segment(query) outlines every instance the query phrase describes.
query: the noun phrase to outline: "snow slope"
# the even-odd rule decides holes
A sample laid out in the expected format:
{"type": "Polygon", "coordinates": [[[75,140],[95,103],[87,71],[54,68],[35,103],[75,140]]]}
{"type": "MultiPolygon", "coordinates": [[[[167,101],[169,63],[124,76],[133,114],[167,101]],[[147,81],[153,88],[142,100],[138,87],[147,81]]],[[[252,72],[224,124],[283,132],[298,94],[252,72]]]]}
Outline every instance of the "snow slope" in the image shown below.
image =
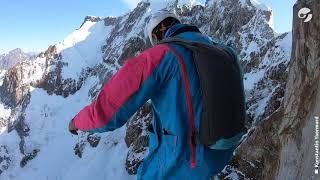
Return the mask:
{"type": "MultiPolygon", "coordinates": [[[[94,177],[94,179],[134,179],[127,174],[123,162],[125,161],[127,148],[124,142],[125,127],[114,132],[102,134],[100,145],[96,148],[86,148],[86,152],[81,159],[75,155],[74,147],[75,143],[83,141],[86,135],[82,133],[81,137],[72,137],[67,129],[69,122],[72,118],[79,110],[92,101],[88,95],[89,90],[98,82],[97,77],[92,77],[87,79],[82,88],[73,95],[66,98],[54,94],[50,95],[43,89],[30,86],[29,89],[32,95],[29,103],[24,112],[24,122],[28,130],[26,136],[22,138],[14,131],[7,133],[8,129],[6,126],[1,126],[0,144],[5,146],[9,153],[10,161],[8,161],[10,165],[8,169],[1,167],[0,169],[1,179],[25,179],[25,178],[37,180],[48,179],[72,179],[76,177],[79,179],[86,179],[94,177]],[[21,159],[37,151],[36,158],[29,162],[21,170],[21,159]],[[19,145],[23,138],[23,153],[19,145]],[[112,165],[106,166],[107,162],[112,162],[112,165]]],[[[104,44],[107,37],[110,34],[111,28],[104,25],[103,21],[96,22],[86,21],[81,27],[66,38],[63,42],[56,45],[56,52],[62,55],[63,61],[67,62],[67,66],[63,68],[62,75],[65,79],[69,78],[78,79],[83,68],[90,67],[102,62],[102,55],[101,48],[104,44]]],[[[54,70],[54,66],[45,69],[47,61],[44,57],[40,57],[33,62],[20,65],[24,73],[21,84],[29,84],[41,79],[46,71],[54,70]]],[[[11,108],[0,104],[0,118],[9,119],[11,112],[11,108]]],[[[1,71],[1,82],[6,71],[1,71]]],[[[6,161],[2,161],[0,156],[0,162],[5,165],[6,161]]]]}
{"type": "Polygon", "coordinates": [[[75,79],[80,76],[81,71],[83,67],[93,66],[101,62],[102,56],[101,48],[104,44],[106,38],[110,35],[111,27],[105,26],[103,21],[97,22],[86,21],[81,27],[81,28],[75,31],[66,38],[65,38],[63,42],[57,45],[57,53],[61,53],[62,57],[67,60],[68,67],[63,69],[62,77],[66,78],[70,78],[75,79]]]}

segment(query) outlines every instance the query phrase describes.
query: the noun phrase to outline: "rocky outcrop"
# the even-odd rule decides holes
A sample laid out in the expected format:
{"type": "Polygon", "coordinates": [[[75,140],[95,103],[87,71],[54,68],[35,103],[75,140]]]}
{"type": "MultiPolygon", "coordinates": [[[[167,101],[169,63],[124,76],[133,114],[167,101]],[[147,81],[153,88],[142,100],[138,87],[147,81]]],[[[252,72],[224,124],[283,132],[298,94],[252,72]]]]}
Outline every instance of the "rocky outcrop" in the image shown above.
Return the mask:
{"type": "Polygon", "coordinates": [[[1,176],[2,172],[8,169],[10,165],[12,160],[11,159],[9,152],[6,146],[5,145],[1,145],[0,148],[0,174],[1,176]]]}
{"type": "MultiPolygon", "coordinates": [[[[284,100],[277,111],[261,121],[253,128],[246,139],[237,150],[235,158],[233,160],[232,167],[228,167],[225,171],[230,173],[232,168],[238,170],[239,177],[244,177],[254,179],[317,179],[317,175],[314,174],[315,150],[314,144],[315,130],[315,118],[320,115],[320,38],[319,34],[320,26],[320,18],[319,14],[313,13],[313,17],[311,21],[306,23],[297,16],[294,16],[293,27],[293,41],[291,61],[289,68],[288,79],[286,84],[284,100]]],[[[320,12],[320,5],[316,1],[310,0],[300,0],[295,4],[293,14],[296,15],[302,7],[308,7],[314,12],[320,12]]]]}
{"type": "Polygon", "coordinates": [[[63,79],[62,74],[61,76],[62,71],[62,67],[67,66],[67,63],[62,61],[63,56],[59,53],[57,53],[57,49],[55,45],[54,46],[50,46],[45,52],[40,54],[39,56],[46,59],[45,64],[44,72],[45,70],[45,72],[42,78],[37,81],[33,86],[44,89],[49,93],[47,94],[53,95],[51,94],[61,95],[65,97],[69,96],[69,94],[73,94],[78,90],[81,88],[82,82],[77,83],[77,81],[72,79],[63,79]]]}
{"type": "Polygon", "coordinates": [[[286,178],[293,179],[318,179],[320,175],[314,175],[315,149],[314,144],[316,116],[320,117],[320,33],[320,13],[320,5],[318,1],[314,0],[299,0],[295,6],[293,14],[297,14],[300,9],[304,7],[310,8],[313,15],[312,20],[306,23],[301,19],[298,16],[294,16],[293,27],[293,50],[284,104],[284,116],[281,121],[278,131],[281,149],[280,150],[279,169],[276,175],[277,179],[282,179],[286,178]]]}
{"type": "Polygon", "coordinates": [[[129,174],[136,174],[139,166],[142,163],[143,159],[145,153],[148,148],[149,141],[148,136],[146,132],[147,128],[151,123],[152,117],[151,109],[151,105],[148,103],[142,107],[128,122],[127,125],[127,129],[125,139],[126,144],[129,149],[130,149],[127,155],[126,162],[125,166],[129,174]]]}
{"type": "Polygon", "coordinates": [[[101,139],[101,137],[97,135],[93,135],[91,134],[87,136],[87,140],[91,147],[96,148],[99,143],[101,139]]]}
{"type": "Polygon", "coordinates": [[[81,28],[85,22],[89,21],[92,22],[97,22],[102,20],[103,18],[96,16],[86,16],[83,22],[80,27],[81,28]]]}
{"type": "MultiPolygon", "coordinates": [[[[226,177],[236,173],[240,178],[263,179],[272,179],[278,171],[279,167],[285,167],[279,159],[286,156],[281,155],[286,140],[278,136],[288,134],[290,127],[283,122],[291,123],[289,119],[282,121],[285,114],[289,112],[289,104],[296,104],[285,94],[292,89],[299,89],[301,86],[292,86],[300,76],[298,70],[311,73],[316,71],[307,65],[298,61],[290,66],[296,66],[297,71],[289,70],[291,39],[291,33],[276,35],[270,26],[271,10],[255,6],[251,1],[227,0],[222,1],[208,0],[204,6],[181,5],[180,1],[176,0],[168,4],[166,8],[176,11],[184,23],[190,23],[198,26],[203,33],[218,41],[222,41],[234,47],[239,57],[244,70],[249,123],[250,132],[243,143],[238,149],[231,165],[227,167],[220,177],[226,177]],[[289,81],[294,71],[297,77],[289,81]],[[283,126],[283,130],[280,134],[279,125],[283,126]],[[286,105],[282,104],[287,96],[286,105]]],[[[100,56],[90,58],[84,53],[87,41],[74,34],[65,43],[51,46],[43,53],[39,54],[36,62],[14,67],[6,73],[3,84],[0,88],[0,100],[7,106],[13,109],[9,120],[0,119],[0,125],[8,126],[9,133],[15,129],[20,139],[19,149],[22,155],[21,168],[34,158],[36,158],[44,143],[36,147],[25,147],[31,142],[28,137],[35,127],[26,124],[25,108],[29,103],[32,93],[30,89],[39,88],[50,94],[72,99],[75,94],[80,91],[83,99],[88,99],[92,101],[96,98],[101,88],[124,63],[127,59],[136,55],[151,45],[143,31],[150,17],[150,9],[152,1],[143,1],[132,11],[122,16],[102,18],[92,17],[86,17],[84,23],[88,21],[97,22],[94,26],[89,26],[95,23],[88,23],[77,30],[85,33],[89,32],[93,35],[86,38],[96,41],[103,37],[103,44],[98,44],[97,51],[91,51],[100,56]],[[73,72],[70,54],[76,56],[74,65],[79,68],[75,76],[65,77],[63,72],[73,72]],[[111,33],[101,33],[96,26],[107,26],[102,29],[111,33]],[[85,27],[90,27],[82,31],[85,27]]],[[[139,166],[148,150],[148,138],[146,130],[152,119],[151,107],[148,103],[127,121],[125,143],[129,149],[125,161],[125,167],[129,174],[136,174],[139,166]]],[[[99,144],[109,147],[115,147],[120,143],[119,138],[113,141],[111,134],[104,140],[104,135],[81,134],[74,148],[74,154],[81,158],[88,148],[101,148],[99,144]]],[[[310,44],[304,47],[300,42],[295,49],[302,49],[305,54],[316,48],[310,44]]],[[[59,120],[52,116],[49,124],[57,121],[61,122],[61,116],[59,120]]],[[[311,78],[301,78],[301,82],[308,82],[311,78]]],[[[61,113],[59,105],[55,110],[61,113]]],[[[301,97],[310,98],[301,93],[301,97]]],[[[14,164],[10,161],[4,161],[8,164],[14,164]]],[[[286,135],[290,141],[293,137],[286,135]]],[[[308,86],[313,94],[312,86],[308,86]]],[[[46,134],[44,139],[50,138],[46,134]]],[[[43,122],[43,127],[48,122],[43,122]]],[[[302,34],[312,33],[308,31],[302,34]]],[[[310,63],[306,59],[305,64],[310,63]]],[[[293,34],[297,36],[297,31],[293,34]]],[[[90,41],[90,45],[95,44],[90,41]]]]}
{"type": "Polygon", "coordinates": [[[47,94],[53,95],[51,94],[62,95],[63,97],[67,97],[71,94],[74,94],[76,91],[80,89],[82,84],[83,80],[77,81],[73,79],[63,79],[62,74],[61,76],[63,65],[64,67],[68,64],[64,62],[59,60],[61,58],[54,59],[56,60],[54,61],[50,61],[50,66],[51,66],[55,67],[46,74],[44,76],[41,80],[38,81],[36,87],[44,89],[49,93],[47,94]]]}
{"type": "Polygon", "coordinates": [[[25,155],[20,162],[20,167],[22,168],[26,165],[27,165],[28,162],[35,158],[40,150],[38,149],[34,149],[32,152],[25,155]]]}
{"type": "Polygon", "coordinates": [[[42,88],[42,89],[46,90],[49,95],[55,94],[56,95],[65,97],[65,98],[76,93],[80,89],[87,78],[91,76],[99,76],[102,83],[112,75],[105,74],[106,69],[100,64],[93,67],[88,67],[82,70],[79,77],[76,79],[68,78],[64,78],[62,74],[63,68],[68,66],[68,62],[64,58],[61,53],[57,53],[56,46],[50,46],[45,52],[38,55],[41,57],[46,58],[46,61],[44,69],[44,73],[41,79],[38,80],[34,83],[32,85],[38,88],[42,88]],[[102,78],[101,76],[107,76],[102,78]]]}
{"type": "Polygon", "coordinates": [[[2,86],[0,86],[0,100],[7,106],[11,107],[15,107],[19,105],[23,102],[23,100],[28,93],[28,85],[22,83],[23,79],[27,77],[23,76],[25,75],[22,65],[18,65],[8,70],[8,71],[5,76],[3,82],[2,86]]]}
{"type": "MultiPolygon", "coordinates": [[[[115,26],[106,41],[106,45],[101,48],[104,53],[104,57],[103,58],[105,63],[112,65],[116,64],[117,65],[123,65],[126,59],[135,55],[140,51],[144,50],[146,47],[145,37],[144,32],[144,28],[148,20],[148,18],[144,16],[147,12],[150,3],[146,2],[140,2],[134,10],[127,14],[121,17],[112,20],[112,22],[117,21],[115,26]],[[130,32],[134,32],[134,35],[130,37],[130,32]],[[126,40],[123,42],[118,42],[120,39],[126,40]],[[142,24],[138,24],[139,21],[142,24]],[[126,52],[122,52],[123,49],[126,52]],[[117,61],[120,59],[120,62],[117,61]]],[[[110,21],[110,18],[107,20],[110,21]]]]}
{"type": "Polygon", "coordinates": [[[146,45],[145,40],[140,37],[136,37],[134,38],[130,38],[127,44],[124,46],[122,55],[120,56],[118,61],[121,66],[125,64],[123,63],[129,58],[131,58],[137,55],[147,47],[145,47],[146,45]]]}

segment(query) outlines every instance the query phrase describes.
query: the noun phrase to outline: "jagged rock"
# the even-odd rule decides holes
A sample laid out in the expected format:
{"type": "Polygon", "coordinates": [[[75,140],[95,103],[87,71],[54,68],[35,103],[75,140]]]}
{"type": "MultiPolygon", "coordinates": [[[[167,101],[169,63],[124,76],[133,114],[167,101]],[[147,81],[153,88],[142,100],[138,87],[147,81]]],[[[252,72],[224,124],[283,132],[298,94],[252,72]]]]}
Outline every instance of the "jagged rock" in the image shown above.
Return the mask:
{"type": "MultiPolygon", "coordinates": [[[[112,21],[117,21],[117,23],[110,34],[109,38],[106,41],[106,45],[102,47],[102,51],[105,54],[103,58],[106,63],[110,64],[114,64],[116,63],[122,65],[126,57],[131,57],[137,53],[133,50],[141,51],[146,48],[145,41],[141,39],[144,35],[144,26],[142,25],[138,33],[138,37],[132,37],[128,40],[132,42],[122,42],[119,44],[114,44],[114,41],[118,38],[126,38],[131,31],[136,22],[140,20],[147,11],[150,4],[149,2],[140,2],[136,8],[132,11],[124,16],[125,17],[120,17],[112,21]],[[127,52],[119,54],[119,48],[125,48],[127,52]],[[139,44],[134,44],[133,42],[137,42],[139,44]],[[120,62],[117,62],[120,57],[120,62]]],[[[148,18],[144,19],[144,24],[147,24],[148,18]]]]}
{"type": "Polygon", "coordinates": [[[11,158],[8,150],[6,146],[5,145],[1,145],[0,148],[0,174],[1,176],[2,172],[8,169],[11,163],[11,158]]]}
{"type": "Polygon", "coordinates": [[[57,49],[56,45],[50,45],[46,51],[45,52],[41,52],[38,56],[39,57],[48,59],[52,59],[55,54],[57,54],[57,49]]]}
{"type": "Polygon", "coordinates": [[[131,150],[129,150],[127,155],[125,167],[129,174],[136,174],[138,168],[142,161],[144,157],[144,153],[149,145],[149,140],[147,135],[146,132],[147,127],[151,124],[152,116],[150,103],[149,105],[148,103],[142,107],[129,121],[127,124],[127,129],[126,133],[125,140],[127,146],[131,150]]]}
{"type": "Polygon", "coordinates": [[[79,142],[75,145],[74,150],[74,154],[78,156],[80,158],[82,158],[82,156],[84,149],[86,146],[86,142],[82,140],[82,141],[79,142]]]}
{"type": "MultiPolygon", "coordinates": [[[[316,175],[314,175],[314,136],[315,116],[319,116],[320,112],[320,82],[320,37],[318,32],[320,28],[320,15],[313,12],[313,19],[309,22],[304,24],[303,19],[299,19],[298,16],[294,16],[293,29],[293,43],[291,61],[289,68],[288,80],[286,84],[284,100],[278,110],[262,121],[258,123],[253,131],[241,145],[237,150],[232,166],[236,169],[245,174],[246,178],[259,179],[316,179],[316,175]]],[[[294,14],[298,14],[298,11],[303,7],[308,7],[314,12],[320,11],[320,6],[317,1],[309,0],[298,0],[294,7],[294,14]]],[[[282,96],[281,90],[279,95],[274,96],[282,96]]]]}
{"type": "Polygon", "coordinates": [[[249,179],[273,179],[270,173],[274,173],[277,169],[277,166],[279,162],[279,153],[278,155],[280,141],[277,132],[278,127],[281,120],[280,119],[283,115],[283,111],[279,110],[264,120],[259,122],[245,140],[236,151],[236,154],[233,159],[231,165],[227,167],[238,171],[227,172],[223,172],[219,175],[220,179],[225,177],[232,173],[236,173],[240,176],[244,176],[249,179]]]}
{"type": "Polygon", "coordinates": [[[0,127],[5,127],[7,124],[7,120],[3,118],[0,118],[0,127]]]}
{"type": "Polygon", "coordinates": [[[49,46],[49,47],[45,52],[40,54],[39,57],[47,58],[46,59],[46,63],[44,69],[45,72],[42,78],[38,80],[33,84],[32,85],[38,88],[41,88],[47,91],[47,93],[51,95],[53,94],[60,95],[64,97],[68,97],[68,96],[73,94],[80,89],[82,85],[84,80],[87,76],[90,69],[84,70],[83,71],[82,76],[77,80],[69,78],[65,79],[62,76],[62,71],[63,67],[68,66],[68,63],[63,61],[63,57],[61,53],[57,53],[57,46],[55,45],[53,46],[49,46]]]}
{"type": "Polygon", "coordinates": [[[285,94],[285,83],[278,86],[276,87],[271,95],[269,102],[265,108],[265,111],[262,116],[265,117],[269,116],[270,115],[274,112],[279,109],[283,100],[283,98],[285,94]]]}
{"type": "Polygon", "coordinates": [[[67,97],[71,94],[73,94],[78,90],[81,88],[82,83],[80,82],[76,82],[76,80],[72,79],[63,79],[61,75],[62,70],[63,66],[66,66],[67,64],[63,62],[58,60],[59,61],[52,63],[55,67],[55,69],[51,71],[41,79],[37,85],[38,88],[41,88],[46,90],[50,95],[54,94],[58,95],[62,95],[63,97],[67,97]]]}
{"type": "Polygon", "coordinates": [[[137,174],[137,171],[140,165],[143,161],[143,158],[140,158],[140,156],[136,156],[136,155],[133,151],[129,151],[129,153],[127,155],[125,165],[126,170],[128,173],[128,174],[132,175],[137,174]]]}
{"type": "Polygon", "coordinates": [[[145,155],[147,151],[149,144],[149,137],[145,135],[141,136],[133,142],[129,148],[129,150],[126,159],[125,167],[127,171],[130,175],[137,174],[138,167],[139,167],[142,162],[145,155]]]}
{"type": "MultiPolygon", "coordinates": [[[[25,154],[25,140],[24,138],[28,136],[29,136],[29,132],[30,130],[29,126],[25,123],[25,119],[24,115],[20,115],[17,120],[15,126],[14,124],[14,129],[15,129],[17,133],[20,138],[19,148],[21,153],[24,154],[25,154]]],[[[7,130],[10,131],[10,130],[11,129],[7,130]]]]}
{"type": "Polygon", "coordinates": [[[93,16],[86,16],[83,22],[80,27],[81,28],[85,22],[89,21],[92,22],[97,22],[102,20],[102,18],[101,17],[93,16]]]}
{"type": "Polygon", "coordinates": [[[131,58],[137,55],[143,50],[145,49],[145,44],[146,44],[144,40],[143,39],[139,37],[134,37],[136,38],[130,38],[127,44],[124,46],[122,55],[120,56],[118,61],[121,66],[124,64],[125,60],[128,60],[126,59],[131,58]]]}
{"type": "MultiPolygon", "coordinates": [[[[289,59],[280,42],[289,37],[290,33],[285,33],[281,35],[275,35],[269,24],[271,11],[257,8],[250,1],[228,0],[220,1],[208,0],[205,6],[177,6],[178,1],[168,4],[167,8],[177,12],[184,23],[190,23],[198,26],[203,33],[215,39],[232,45],[238,54],[246,74],[262,73],[261,78],[246,90],[249,122],[248,127],[253,126],[245,141],[239,148],[230,166],[226,168],[221,177],[227,177],[232,174],[237,174],[241,178],[268,178],[268,173],[273,174],[279,165],[280,151],[279,145],[287,141],[278,137],[277,129],[282,121],[278,119],[284,114],[283,98],[285,94],[285,87],[287,83],[289,59]]],[[[108,17],[103,19],[89,18],[84,21],[101,21],[106,26],[110,26],[111,33],[104,37],[105,43],[98,47],[97,53],[102,52],[101,63],[88,67],[83,67],[79,76],[75,79],[65,78],[62,73],[64,69],[69,67],[68,59],[64,55],[58,45],[50,46],[47,51],[38,55],[39,67],[39,72],[33,73],[38,70],[30,67],[38,64],[27,63],[15,67],[8,71],[4,78],[4,83],[0,88],[0,100],[7,106],[13,108],[9,120],[5,124],[10,132],[15,129],[20,139],[20,153],[25,155],[26,144],[33,143],[26,138],[33,129],[22,120],[33,92],[29,92],[30,86],[44,90],[50,95],[54,94],[66,98],[82,89],[84,84],[90,86],[83,98],[88,98],[93,101],[96,97],[101,88],[124,63],[126,59],[135,55],[140,51],[150,47],[150,43],[145,34],[144,29],[149,18],[149,11],[150,3],[144,1],[139,3],[138,7],[125,15],[118,17],[108,17]],[[34,74],[41,74],[42,76],[31,81],[23,81],[34,74]],[[92,85],[88,80],[95,79],[92,85]]],[[[126,169],[131,174],[135,174],[148,149],[148,138],[146,130],[152,119],[151,107],[147,104],[128,121],[125,142],[129,149],[126,159],[126,169]]],[[[90,134],[74,146],[75,154],[81,158],[86,148],[97,147],[100,138],[90,134]]],[[[112,148],[120,144],[119,138],[113,141],[108,138],[108,142],[105,143],[106,147],[112,148]]],[[[304,73],[312,69],[309,65],[305,67],[299,65],[297,69],[301,68],[304,73]]],[[[27,163],[32,154],[27,154],[22,164],[27,163]]],[[[298,48],[307,52],[312,51],[301,45],[298,48]]],[[[82,56],[79,60],[86,61],[82,56]]],[[[305,59],[301,64],[308,63],[305,59]]],[[[305,81],[309,80],[306,75],[305,81]]],[[[314,92],[311,87],[310,93],[314,92]]],[[[52,121],[58,120],[53,117],[52,121]]],[[[75,51],[82,50],[76,48],[75,51]]],[[[286,133],[295,131],[291,130],[286,133]]]]}
{"type": "MultiPolygon", "coordinates": [[[[139,21],[139,19],[143,17],[143,16],[146,12],[147,11],[150,4],[149,2],[140,2],[137,6],[128,16],[124,25],[123,29],[121,29],[125,32],[129,32],[133,30],[132,29],[137,21],[139,21]]],[[[144,31],[144,29],[141,29],[141,31],[144,31]]]]}
{"type": "Polygon", "coordinates": [[[101,139],[101,137],[97,135],[88,135],[87,138],[88,143],[89,141],[90,146],[94,148],[95,147],[97,147],[101,139]]]}
{"type": "Polygon", "coordinates": [[[40,151],[39,149],[35,149],[30,153],[26,154],[22,159],[20,163],[20,167],[22,168],[30,161],[36,157],[38,152],[40,152],[40,151]]]}
{"type": "MultiPolygon", "coordinates": [[[[62,76],[62,70],[64,66],[68,66],[68,63],[62,61],[62,56],[63,55],[59,54],[55,56],[54,55],[55,59],[50,59],[48,60],[50,63],[52,69],[43,76],[41,80],[38,80],[34,86],[46,90],[49,95],[55,94],[58,95],[65,97],[65,98],[76,93],[82,86],[84,82],[89,76],[93,76],[98,74],[97,70],[101,69],[99,65],[95,67],[83,69],[79,78],[78,79],[74,79],[68,78],[64,79],[62,76]],[[52,67],[53,65],[54,67],[53,69],[52,67]]],[[[49,68],[48,66],[45,68],[49,68]]]]}
{"type": "Polygon", "coordinates": [[[0,86],[0,99],[5,105],[10,107],[13,108],[21,104],[26,95],[29,93],[29,89],[28,85],[23,84],[22,82],[25,77],[26,79],[23,69],[22,65],[17,65],[10,69],[9,69],[4,78],[2,86],[0,86]]]}
{"type": "Polygon", "coordinates": [[[106,17],[105,19],[104,17],[104,22],[105,26],[111,26],[116,24],[117,22],[117,18],[115,17],[106,17]]]}
{"type": "Polygon", "coordinates": [[[143,130],[144,132],[151,123],[152,117],[151,109],[151,105],[147,103],[142,107],[140,109],[128,122],[127,125],[127,129],[125,139],[125,141],[128,147],[136,141],[142,133],[143,130]]]}

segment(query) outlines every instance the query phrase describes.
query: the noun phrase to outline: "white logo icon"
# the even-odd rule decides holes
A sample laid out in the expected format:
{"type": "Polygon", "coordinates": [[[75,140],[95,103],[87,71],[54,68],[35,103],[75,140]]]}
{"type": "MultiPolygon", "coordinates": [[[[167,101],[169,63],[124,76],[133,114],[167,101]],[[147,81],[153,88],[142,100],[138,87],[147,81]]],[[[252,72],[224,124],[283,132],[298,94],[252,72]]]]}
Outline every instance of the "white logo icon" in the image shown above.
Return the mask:
{"type": "Polygon", "coordinates": [[[310,13],[311,11],[310,9],[305,7],[305,8],[300,9],[298,13],[298,17],[302,19],[305,19],[304,22],[308,22],[312,19],[313,15],[310,13]]]}

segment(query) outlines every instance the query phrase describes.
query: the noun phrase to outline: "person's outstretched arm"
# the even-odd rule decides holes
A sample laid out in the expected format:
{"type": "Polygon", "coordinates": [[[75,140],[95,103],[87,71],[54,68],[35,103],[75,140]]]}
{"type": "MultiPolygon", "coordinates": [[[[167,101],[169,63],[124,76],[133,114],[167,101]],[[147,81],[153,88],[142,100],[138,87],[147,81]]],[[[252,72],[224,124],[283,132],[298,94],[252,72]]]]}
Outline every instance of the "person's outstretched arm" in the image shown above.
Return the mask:
{"type": "Polygon", "coordinates": [[[73,119],[70,124],[72,125],[74,129],[78,129],[83,131],[98,132],[102,132],[111,131],[124,125],[129,118],[149,99],[150,99],[163,83],[165,74],[162,69],[165,66],[163,62],[167,56],[168,47],[164,45],[159,45],[144,52],[134,58],[127,60],[125,64],[104,86],[95,101],[80,111],[73,119]]]}

